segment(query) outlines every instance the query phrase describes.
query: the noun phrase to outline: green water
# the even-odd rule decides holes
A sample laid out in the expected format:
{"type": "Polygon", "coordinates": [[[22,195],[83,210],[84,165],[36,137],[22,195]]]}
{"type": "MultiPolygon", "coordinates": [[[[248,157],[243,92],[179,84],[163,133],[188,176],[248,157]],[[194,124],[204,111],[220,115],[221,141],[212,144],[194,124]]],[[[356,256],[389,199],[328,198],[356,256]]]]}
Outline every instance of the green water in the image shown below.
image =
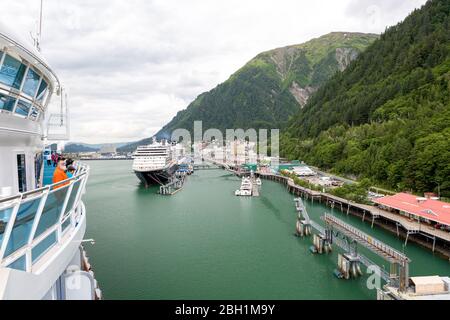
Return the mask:
{"type": "MultiPolygon", "coordinates": [[[[263,181],[260,198],[240,198],[233,195],[241,180],[221,170],[198,171],[189,177],[184,189],[174,196],[161,196],[156,194],[157,188],[143,189],[131,170],[131,161],[94,161],[89,163],[91,170],[90,178],[84,199],[88,214],[88,227],[86,238],[95,238],[96,245],[85,245],[105,299],[376,299],[376,292],[366,288],[366,278],[348,281],[336,279],[332,273],[336,266],[337,253],[322,256],[310,254],[311,239],[301,239],[294,237],[296,214],[293,200],[294,196],[287,193],[284,187],[275,182],[263,181]]],[[[410,272],[414,275],[450,275],[450,263],[411,243],[403,250],[413,260],[410,272]]],[[[334,210],[335,214],[365,231],[401,250],[403,242],[391,234],[379,229],[372,230],[368,224],[334,210]]],[[[311,217],[317,221],[323,212],[332,212],[330,208],[317,203],[305,202],[311,217]]]]}

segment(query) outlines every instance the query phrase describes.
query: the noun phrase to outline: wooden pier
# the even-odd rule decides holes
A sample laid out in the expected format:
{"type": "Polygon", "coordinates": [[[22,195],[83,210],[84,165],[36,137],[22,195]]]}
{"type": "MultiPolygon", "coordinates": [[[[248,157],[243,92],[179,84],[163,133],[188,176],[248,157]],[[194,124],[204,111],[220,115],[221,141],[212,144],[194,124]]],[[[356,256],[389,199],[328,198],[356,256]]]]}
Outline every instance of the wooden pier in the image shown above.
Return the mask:
{"type": "Polygon", "coordinates": [[[221,168],[219,167],[214,165],[204,164],[194,164],[193,167],[194,171],[201,170],[216,170],[221,168]]]}
{"type": "Polygon", "coordinates": [[[256,177],[254,174],[251,178],[252,184],[252,196],[255,197],[259,197],[260,195],[260,186],[257,185],[256,181],[256,177]]]}
{"type": "Polygon", "coordinates": [[[379,226],[395,233],[400,237],[401,231],[405,238],[405,246],[411,239],[428,248],[433,252],[438,251],[450,260],[450,233],[443,230],[433,228],[427,225],[408,218],[395,213],[390,212],[371,205],[361,204],[329,194],[312,190],[296,185],[291,178],[276,174],[258,172],[260,178],[278,182],[285,185],[290,193],[308,200],[314,201],[316,200],[325,204],[333,209],[335,208],[339,209],[347,215],[351,214],[361,217],[363,221],[369,221],[373,229],[375,224],[379,226]]]}
{"type": "MultiPolygon", "coordinates": [[[[433,252],[438,251],[450,260],[450,233],[443,230],[433,228],[428,225],[410,219],[404,216],[381,209],[372,205],[361,204],[345,199],[326,193],[309,189],[301,186],[296,185],[292,179],[278,174],[263,172],[257,172],[254,174],[262,179],[274,181],[285,185],[289,192],[306,200],[317,201],[324,203],[333,209],[336,208],[349,215],[350,214],[361,217],[363,221],[369,221],[372,227],[376,225],[393,232],[397,234],[397,236],[404,235],[405,239],[405,245],[412,240],[432,250],[433,252]]],[[[208,159],[204,159],[238,176],[241,176],[245,173],[240,172],[239,167],[208,159]]]]}

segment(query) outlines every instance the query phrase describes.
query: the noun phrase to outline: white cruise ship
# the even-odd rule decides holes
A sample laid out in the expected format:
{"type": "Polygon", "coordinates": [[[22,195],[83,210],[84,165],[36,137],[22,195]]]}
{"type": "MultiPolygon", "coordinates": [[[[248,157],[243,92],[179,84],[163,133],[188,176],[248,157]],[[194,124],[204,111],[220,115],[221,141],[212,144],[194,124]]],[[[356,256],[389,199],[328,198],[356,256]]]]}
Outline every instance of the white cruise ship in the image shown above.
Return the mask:
{"type": "Polygon", "coordinates": [[[43,161],[44,145],[50,139],[60,140],[57,136],[49,137],[52,118],[48,109],[50,100],[56,93],[56,101],[61,101],[62,108],[64,93],[59,79],[35,47],[22,40],[5,26],[0,25],[0,299],[49,299],[53,300],[76,299],[87,300],[100,299],[101,295],[82,246],[86,228],[86,209],[82,200],[90,169],[80,163],[74,177],[56,185],[51,185],[51,174],[46,178],[44,174],[45,169],[50,170],[43,161]],[[46,185],[45,179],[50,180],[46,185]]]}
{"type": "Polygon", "coordinates": [[[132,167],[136,175],[146,187],[153,185],[163,185],[173,176],[178,169],[178,157],[175,153],[176,147],[164,140],[158,143],[154,137],[153,139],[153,143],[146,146],[139,146],[134,154],[134,159],[132,167]]]}

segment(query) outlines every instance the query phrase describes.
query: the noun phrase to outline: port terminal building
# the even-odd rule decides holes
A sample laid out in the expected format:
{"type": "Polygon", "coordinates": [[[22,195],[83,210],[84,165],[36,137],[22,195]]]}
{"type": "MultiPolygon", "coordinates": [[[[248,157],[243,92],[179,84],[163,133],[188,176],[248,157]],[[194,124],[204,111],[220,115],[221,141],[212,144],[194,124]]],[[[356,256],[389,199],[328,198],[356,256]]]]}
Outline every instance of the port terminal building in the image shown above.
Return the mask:
{"type": "Polygon", "coordinates": [[[375,204],[382,209],[407,217],[408,219],[427,224],[434,228],[450,231],[450,204],[445,202],[439,201],[438,198],[430,196],[422,197],[418,197],[414,195],[406,193],[399,193],[394,195],[371,199],[375,204]]]}

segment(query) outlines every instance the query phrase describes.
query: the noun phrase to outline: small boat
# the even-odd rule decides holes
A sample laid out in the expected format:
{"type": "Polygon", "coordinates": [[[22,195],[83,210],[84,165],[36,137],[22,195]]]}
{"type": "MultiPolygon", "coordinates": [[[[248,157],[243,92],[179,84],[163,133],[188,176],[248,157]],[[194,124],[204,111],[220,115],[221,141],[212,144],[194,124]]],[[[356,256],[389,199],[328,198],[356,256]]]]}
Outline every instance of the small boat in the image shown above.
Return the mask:
{"type": "Polygon", "coordinates": [[[252,183],[250,178],[243,177],[240,189],[235,191],[235,195],[238,196],[252,196],[252,183]]]}
{"type": "Polygon", "coordinates": [[[262,184],[262,182],[260,178],[257,178],[256,180],[256,184],[259,186],[263,185],[262,184]]]}

